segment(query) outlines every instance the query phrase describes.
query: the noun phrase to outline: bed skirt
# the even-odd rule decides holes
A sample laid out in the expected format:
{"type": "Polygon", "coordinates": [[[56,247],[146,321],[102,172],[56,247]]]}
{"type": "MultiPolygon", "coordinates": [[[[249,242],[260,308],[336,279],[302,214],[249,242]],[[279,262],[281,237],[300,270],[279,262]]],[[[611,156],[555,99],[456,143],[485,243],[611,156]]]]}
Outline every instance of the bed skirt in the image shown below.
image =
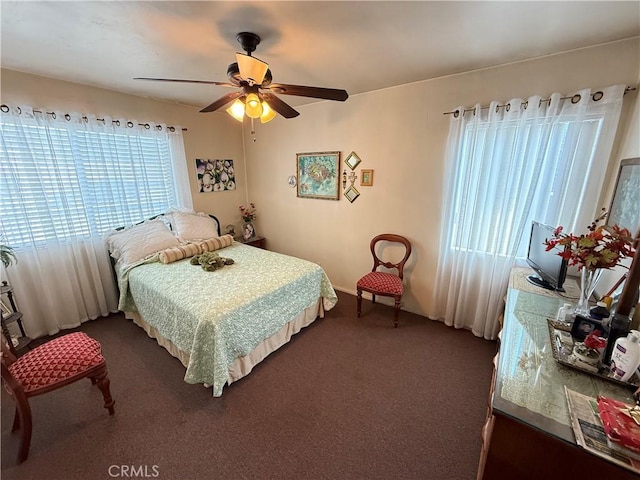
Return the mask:
{"type": "MultiPolygon", "coordinates": [[[[303,328],[309,325],[318,318],[323,318],[325,311],[322,298],[319,298],[314,304],[304,310],[275,333],[258,344],[249,354],[235,359],[228,369],[227,386],[249,374],[254,367],[270,354],[288,342],[291,338],[303,328]]],[[[125,317],[131,320],[142,329],[161,346],[165,348],[171,355],[180,360],[186,369],[189,362],[189,353],[177,348],[170,340],[165,338],[137,312],[125,311],[125,317]]]]}

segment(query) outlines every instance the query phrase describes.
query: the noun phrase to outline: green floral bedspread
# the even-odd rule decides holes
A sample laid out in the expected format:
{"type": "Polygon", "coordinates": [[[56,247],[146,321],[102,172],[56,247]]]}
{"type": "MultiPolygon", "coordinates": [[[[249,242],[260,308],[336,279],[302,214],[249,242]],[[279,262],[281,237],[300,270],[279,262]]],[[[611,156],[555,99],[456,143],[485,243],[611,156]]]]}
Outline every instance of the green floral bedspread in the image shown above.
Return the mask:
{"type": "Polygon", "coordinates": [[[127,311],[138,311],[144,319],[180,349],[191,354],[185,377],[186,383],[204,383],[213,385],[213,396],[220,396],[228,377],[228,368],[236,358],[248,354],[264,339],[272,335],[306,308],[311,307],[321,296],[326,311],[337,303],[337,297],[326,274],[320,266],[309,261],[235,243],[217,252],[222,256],[234,259],[235,263],[213,272],[204,271],[200,266],[191,265],[188,258],[168,265],[151,260],[122,272],[119,281],[121,289],[120,309],[127,311]]]}

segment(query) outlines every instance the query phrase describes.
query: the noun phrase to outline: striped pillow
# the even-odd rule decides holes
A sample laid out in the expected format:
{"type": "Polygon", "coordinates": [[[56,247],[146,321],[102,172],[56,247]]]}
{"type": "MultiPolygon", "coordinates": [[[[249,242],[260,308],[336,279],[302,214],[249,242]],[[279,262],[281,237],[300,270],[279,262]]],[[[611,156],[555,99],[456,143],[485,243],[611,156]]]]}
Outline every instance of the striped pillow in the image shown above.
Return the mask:
{"type": "Polygon", "coordinates": [[[208,239],[198,244],[201,248],[202,252],[213,251],[221,249],[231,245],[233,242],[233,236],[226,234],[221,236],[208,239]]]}
{"type": "Polygon", "coordinates": [[[203,251],[200,244],[190,243],[192,244],[183,244],[164,250],[159,253],[159,259],[161,263],[166,264],[170,263],[202,253],[203,251]]]}

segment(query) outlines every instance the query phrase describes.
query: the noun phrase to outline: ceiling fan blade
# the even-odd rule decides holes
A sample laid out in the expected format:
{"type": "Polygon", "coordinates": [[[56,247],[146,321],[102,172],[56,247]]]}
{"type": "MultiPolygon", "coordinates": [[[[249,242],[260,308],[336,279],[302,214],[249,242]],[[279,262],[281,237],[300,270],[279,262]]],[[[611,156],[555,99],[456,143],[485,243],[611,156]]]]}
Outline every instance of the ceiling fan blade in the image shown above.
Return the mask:
{"type": "Polygon", "coordinates": [[[277,83],[273,83],[267,88],[275,93],[287,95],[291,95],[316,98],[339,101],[345,101],[348,97],[346,90],[319,87],[292,85],[277,83]]]}
{"type": "Polygon", "coordinates": [[[233,84],[228,82],[207,81],[199,80],[177,79],[154,78],[142,77],[137,77],[133,79],[136,80],[161,81],[165,82],[188,83],[204,84],[208,84],[220,86],[233,87],[237,86],[233,84]]]}
{"type": "Polygon", "coordinates": [[[200,113],[205,113],[212,112],[226,105],[244,94],[241,90],[237,92],[233,92],[229,93],[218,99],[209,105],[200,110],[200,113]]]}
{"type": "Polygon", "coordinates": [[[281,115],[285,118],[293,118],[299,115],[299,112],[298,112],[286,103],[273,94],[267,92],[261,94],[264,101],[266,101],[273,110],[281,115]]]}

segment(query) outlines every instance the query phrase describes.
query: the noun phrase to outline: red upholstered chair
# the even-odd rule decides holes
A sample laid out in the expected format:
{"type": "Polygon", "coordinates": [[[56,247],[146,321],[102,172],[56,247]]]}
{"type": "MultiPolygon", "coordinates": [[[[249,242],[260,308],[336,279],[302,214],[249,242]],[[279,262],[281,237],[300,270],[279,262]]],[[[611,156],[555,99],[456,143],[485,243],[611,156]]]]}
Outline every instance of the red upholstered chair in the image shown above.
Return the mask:
{"type": "Polygon", "coordinates": [[[110,382],[104,357],[101,355],[101,343],[81,332],[61,336],[37,347],[18,358],[13,355],[5,339],[2,338],[2,356],[1,369],[2,379],[6,389],[16,402],[16,410],[12,432],[22,428],[22,433],[18,456],[18,463],[22,463],[28,456],[32,431],[32,417],[28,398],[49,392],[84,378],[90,378],[93,385],[97,383],[104,397],[104,407],[108,409],[111,416],[114,412],[114,401],[111,396],[109,386],[110,382]]]}
{"type": "Polygon", "coordinates": [[[398,327],[398,319],[400,308],[400,304],[404,289],[403,286],[403,272],[404,266],[410,255],[412,250],[411,243],[404,237],[394,234],[380,234],[371,240],[370,247],[374,262],[372,271],[358,280],[357,285],[357,316],[361,317],[362,292],[365,291],[372,294],[372,301],[374,304],[376,295],[389,296],[395,298],[394,323],[394,327],[398,327]],[[405,250],[404,256],[398,263],[387,262],[383,261],[379,256],[376,251],[377,244],[383,241],[403,245],[405,250]],[[379,266],[397,270],[397,274],[377,271],[379,266]]]}

